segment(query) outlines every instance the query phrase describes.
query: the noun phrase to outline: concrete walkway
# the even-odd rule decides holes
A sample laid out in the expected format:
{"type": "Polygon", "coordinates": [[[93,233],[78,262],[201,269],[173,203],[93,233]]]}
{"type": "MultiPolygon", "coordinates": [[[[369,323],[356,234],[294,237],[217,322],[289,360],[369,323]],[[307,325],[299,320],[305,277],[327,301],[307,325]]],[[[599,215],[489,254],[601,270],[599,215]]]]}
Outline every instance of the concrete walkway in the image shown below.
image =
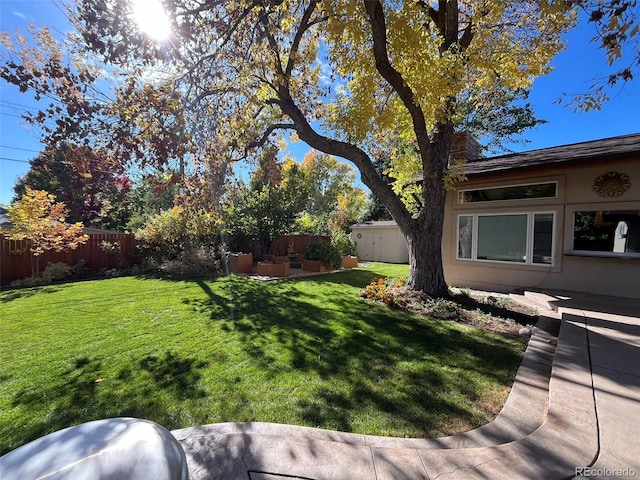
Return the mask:
{"type": "Polygon", "coordinates": [[[436,439],[414,439],[379,437],[292,426],[260,423],[227,423],[188,428],[172,432],[186,451],[191,479],[261,480],[296,479],[394,480],[407,479],[517,479],[561,479],[583,474],[592,478],[640,477],[640,301],[555,292],[517,296],[519,301],[537,305],[541,310],[541,319],[534,331],[505,407],[493,422],[467,433],[436,439]]]}

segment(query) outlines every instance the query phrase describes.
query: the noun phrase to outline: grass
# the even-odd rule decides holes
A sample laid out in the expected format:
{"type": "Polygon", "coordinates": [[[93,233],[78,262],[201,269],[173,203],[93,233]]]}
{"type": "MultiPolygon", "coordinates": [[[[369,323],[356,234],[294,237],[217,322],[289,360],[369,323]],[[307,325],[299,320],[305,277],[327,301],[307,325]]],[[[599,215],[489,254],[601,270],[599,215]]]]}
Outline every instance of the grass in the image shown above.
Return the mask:
{"type": "Polygon", "coordinates": [[[524,340],[450,322],[413,315],[359,298],[359,292],[373,277],[406,275],[408,267],[373,263],[369,267],[327,275],[263,283],[238,276],[209,280],[177,280],[125,277],[0,292],[0,455],[45,434],[79,423],[105,417],[132,416],[154,420],[170,429],[225,421],[258,421],[286,423],[361,433],[398,436],[437,436],[470,429],[488,421],[502,408],[521,358],[524,340]]]}

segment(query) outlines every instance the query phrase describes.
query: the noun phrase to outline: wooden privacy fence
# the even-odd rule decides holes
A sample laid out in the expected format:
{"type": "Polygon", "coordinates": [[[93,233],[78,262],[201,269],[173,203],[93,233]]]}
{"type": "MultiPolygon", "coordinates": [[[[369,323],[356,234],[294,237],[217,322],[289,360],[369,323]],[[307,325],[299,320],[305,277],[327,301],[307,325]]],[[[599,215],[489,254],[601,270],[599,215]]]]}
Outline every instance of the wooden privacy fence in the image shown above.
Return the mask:
{"type": "MultiPolygon", "coordinates": [[[[283,235],[275,238],[272,243],[270,249],[271,255],[284,256],[288,255],[288,248],[292,243],[294,249],[302,259],[308,243],[319,240],[330,241],[330,237],[317,235],[283,235]]],[[[254,258],[261,258],[262,254],[260,242],[254,242],[254,258]]]]}
{"type": "MultiPolygon", "coordinates": [[[[90,271],[99,271],[103,269],[120,268],[119,261],[125,258],[130,265],[138,262],[135,256],[136,243],[133,234],[107,233],[103,234],[89,234],[89,239],[85,244],[79,245],[76,249],[62,252],[48,251],[40,255],[39,264],[41,273],[49,262],[63,262],[72,266],[83,260],[90,271]],[[102,247],[102,242],[119,243],[122,255],[104,251],[102,247]]],[[[29,240],[10,240],[0,233],[0,283],[8,283],[15,280],[32,276],[30,245],[29,240]]]]}

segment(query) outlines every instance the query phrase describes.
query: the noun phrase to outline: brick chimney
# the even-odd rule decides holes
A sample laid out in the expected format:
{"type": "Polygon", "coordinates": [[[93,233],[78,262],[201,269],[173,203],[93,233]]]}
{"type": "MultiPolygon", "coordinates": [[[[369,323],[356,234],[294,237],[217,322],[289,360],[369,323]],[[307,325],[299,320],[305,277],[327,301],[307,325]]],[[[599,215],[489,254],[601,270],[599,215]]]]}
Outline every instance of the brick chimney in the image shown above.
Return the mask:
{"type": "Polygon", "coordinates": [[[449,160],[450,164],[460,161],[464,163],[471,162],[482,158],[482,147],[477,141],[471,133],[467,131],[463,131],[454,134],[451,147],[449,160]]]}

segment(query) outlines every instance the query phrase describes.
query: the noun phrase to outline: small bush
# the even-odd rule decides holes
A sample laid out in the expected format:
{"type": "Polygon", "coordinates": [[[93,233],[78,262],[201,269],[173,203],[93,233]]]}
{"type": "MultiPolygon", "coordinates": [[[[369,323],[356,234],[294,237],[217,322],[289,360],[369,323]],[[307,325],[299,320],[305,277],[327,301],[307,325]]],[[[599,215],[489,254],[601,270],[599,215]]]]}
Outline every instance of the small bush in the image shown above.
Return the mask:
{"type": "Polygon", "coordinates": [[[160,267],[161,271],[170,275],[185,276],[200,276],[205,275],[220,274],[222,270],[222,258],[221,253],[214,248],[202,247],[185,252],[180,255],[178,259],[164,262],[160,267]]]}
{"type": "Polygon", "coordinates": [[[72,268],[67,264],[63,262],[58,262],[54,263],[49,263],[42,274],[37,274],[33,276],[11,282],[10,287],[29,287],[45,285],[57,280],[61,280],[71,276],[72,274],[72,268]]]}
{"type": "Polygon", "coordinates": [[[342,230],[338,230],[333,233],[331,241],[332,245],[336,248],[341,255],[349,255],[351,256],[356,255],[356,245],[351,236],[342,230]]]}
{"type": "Polygon", "coordinates": [[[329,269],[336,269],[340,267],[342,262],[341,254],[335,246],[326,241],[318,240],[320,241],[309,242],[306,247],[305,252],[305,258],[309,260],[315,260],[320,261],[323,265],[329,269]]]}
{"type": "Polygon", "coordinates": [[[78,278],[82,278],[88,274],[89,270],[88,263],[84,260],[80,260],[75,264],[74,264],[72,268],[71,267],[73,277],[78,278]]]}
{"type": "Polygon", "coordinates": [[[128,269],[128,273],[133,276],[147,274],[157,272],[160,270],[161,264],[156,260],[152,258],[143,258],[141,262],[133,265],[128,269]]]}
{"type": "Polygon", "coordinates": [[[361,291],[362,297],[383,303],[388,306],[400,308],[415,312],[434,318],[446,320],[457,320],[460,316],[458,305],[453,301],[435,298],[431,298],[420,292],[409,291],[404,287],[406,283],[406,277],[398,278],[386,277],[384,278],[374,278],[370,284],[361,291]]]}
{"type": "Polygon", "coordinates": [[[394,306],[397,304],[396,299],[391,289],[398,288],[404,285],[407,279],[403,277],[399,278],[387,277],[382,278],[374,278],[368,286],[360,293],[365,298],[384,303],[388,306],[394,306]]]}
{"type": "Polygon", "coordinates": [[[72,276],[72,270],[71,266],[63,262],[56,262],[54,263],[49,263],[42,274],[42,277],[45,283],[49,283],[53,281],[60,280],[72,276]]]}
{"type": "Polygon", "coordinates": [[[426,306],[427,313],[430,317],[446,320],[457,320],[460,315],[458,305],[452,301],[441,299],[432,299],[426,306]]]}
{"type": "Polygon", "coordinates": [[[31,287],[43,285],[46,283],[42,276],[33,276],[22,279],[18,279],[10,283],[10,287],[14,288],[15,287],[31,287]]]}

